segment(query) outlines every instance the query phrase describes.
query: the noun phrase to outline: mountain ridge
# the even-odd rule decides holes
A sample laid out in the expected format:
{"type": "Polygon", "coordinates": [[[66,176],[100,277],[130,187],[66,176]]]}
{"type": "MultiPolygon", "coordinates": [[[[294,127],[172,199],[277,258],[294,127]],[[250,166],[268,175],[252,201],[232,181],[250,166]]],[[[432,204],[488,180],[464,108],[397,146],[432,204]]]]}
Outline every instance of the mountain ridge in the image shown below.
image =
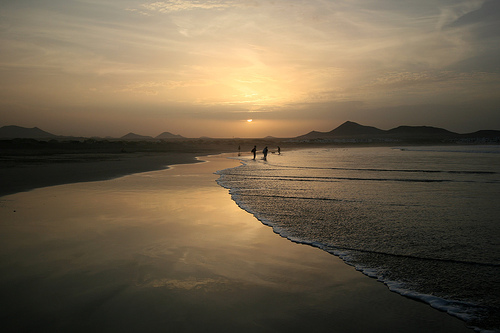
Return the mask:
{"type": "Polygon", "coordinates": [[[129,140],[150,140],[154,138],[150,136],[147,136],[141,135],[131,132],[121,137],[120,138],[120,139],[129,140]]]}
{"type": "Polygon", "coordinates": [[[44,131],[37,127],[29,128],[13,125],[9,125],[0,127],[0,138],[4,139],[7,138],[24,138],[43,139],[56,138],[58,136],[48,132],[44,131]]]}
{"type": "MultiPolygon", "coordinates": [[[[441,140],[459,140],[479,138],[493,138],[498,142],[500,139],[500,130],[480,130],[475,132],[462,134],[457,133],[441,128],[429,126],[413,126],[403,125],[388,130],[384,130],[371,126],[367,126],[351,121],[347,121],[336,128],[328,132],[312,131],[306,134],[291,138],[281,138],[285,139],[307,141],[314,141],[323,140],[327,142],[339,140],[363,141],[386,141],[411,140],[415,141],[422,140],[432,141],[441,140]]],[[[0,139],[37,139],[46,140],[57,139],[61,140],[75,138],[66,136],[57,135],[44,131],[37,127],[29,128],[13,125],[0,127],[0,139]]],[[[145,141],[154,140],[183,139],[189,139],[179,135],[173,134],[169,132],[164,132],[156,137],[141,135],[131,132],[121,137],[117,138],[106,137],[106,139],[114,139],[136,141],[141,140],[145,141]]],[[[278,139],[269,136],[263,139],[278,139]]]]}
{"type": "Polygon", "coordinates": [[[169,133],[171,132],[164,132],[155,137],[157,139],[183,139],[184,137],[180,135],[169,133]]]}
{"type": "Polygon", "coordinates": [[[347,121],[336,128],[328,132],[324,132],[312,131],[304,135],[296,137],[294,139],[309,140],[315,140],[354,139],[378,139],[382,140],[409,139],[446,139],[474,137],[482,136],[487,137],[500,137],[500,131],[494,130],[482,130],[471,133],[461,134],[457,133],[441,128],[429,126],[413,126],[403,125],[387,130],[380,129],[370,126],[365,126],[351,121],[347,121]]]}
{"type": "MultiPolygon", "coordinates": [[[[43,130],[37,127],[33,127],[31,128],[14,125],[8,125],[0,127],[0,139],[62,139],[75,138],[71,136],[56,135],[43,130]]],[[[168,139],[181,139],[186,138],[180,135],[173,134],[169,132],[164,132],[155,137],[137,134],[133,132],[131,132],[121,137],[110,137],[108,136],[104,139],[141,140],[168,139]]]]}

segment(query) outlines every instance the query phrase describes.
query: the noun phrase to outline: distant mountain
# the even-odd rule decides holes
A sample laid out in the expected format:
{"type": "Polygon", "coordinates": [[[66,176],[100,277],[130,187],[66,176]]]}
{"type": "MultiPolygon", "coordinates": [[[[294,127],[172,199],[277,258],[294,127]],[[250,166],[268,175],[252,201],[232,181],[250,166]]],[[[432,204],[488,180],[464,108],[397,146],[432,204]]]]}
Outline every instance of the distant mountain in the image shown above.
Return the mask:
{"type": "Polygon", "coordinates": [[[386,132],[374,127],[361,125],[357,123],[349,121],[347,121],[341,125],[333,130],[329,132],[323,132],[313,131],[305,135],[300,136],[297,138],[304,139],[316,139],[338,137],[336,138],[355,137],[364,137],[380,135],[386,132]]]}
{"type": "Polygon", "coordinates": [[[171,132],[164,132],[154,138],[159,139],[180,139],[184,138],[183,136],[170,133],[171,132]]]}
{"type": "Polygon", "coordinates": [[[361,125],[357,123],[349,121],[347,121],[335,129],[329,132],[330,135],[341,136],[350,136],[357,135],[366,136],[379,135],[384,133],[384,131],[374,127],[361,125]]]}
{"type": "Polygon", "coordinates": [[[439,136],[443,137],[450,136],[457,136],[457,133],[451,132],[445,129],[427,126],[399,126],[399,127],[386,131],[382,131],[386,133],[384,134],[395,136],[401,136],[412,137],[417,136],[421,137],[426,136],[439,136]]]}
{"type": "Polygon", "coordinates": [[[487,138],[500,137],[500,131],[494,130],[482,130],[475,132],[466,134],[462,134],[462,137],[469,138],[487,138]]]}
{"type": "Polygon", "coordinates": [[[39,139],[43,139],[56,138],[57,136],[48,132],[42,130],[37,127],[29,128],[11,125],[12,126],[4,126],[0,128],[0,138],[7,139],[22,138],[39,139]]]}
{"type": "Polygon", "coordinates": [[[374,127],[361,125],[357,123],[349,121],[347,121],[341,125],[333,130],[329,132],[323,132],[313,131],[305,135],[297,137],[299,139],[307,139],[340,138],[363,137],[376,136],[385,134],[385,131],[374,127]]]}
{"type": "Polygon", "coordinates": [[[473,138],[480,139],[487,139],[500,140],[500,131],[492,130],[484,130],[467,134],[460,134],[449,131],[445,129],[427,126],[401,126],[388,130],[382,130],[374,127],[361,125],[355,122],[347,121],[335,129],[329,132],[321,132],[313,131],[307,134],[294,138],[301,140],[353,140],[392,141],[396,140],[401,141],[417,141],[422,140],[426,141],[439,140],[460,140],[473,138]]]}
{"type": "Polygon", "coordinates": [[[150,136],[145,136],[137,134],[131,132],[121,137],[120,139],[129,140],[150,140],[154,138],[150,136]]]}

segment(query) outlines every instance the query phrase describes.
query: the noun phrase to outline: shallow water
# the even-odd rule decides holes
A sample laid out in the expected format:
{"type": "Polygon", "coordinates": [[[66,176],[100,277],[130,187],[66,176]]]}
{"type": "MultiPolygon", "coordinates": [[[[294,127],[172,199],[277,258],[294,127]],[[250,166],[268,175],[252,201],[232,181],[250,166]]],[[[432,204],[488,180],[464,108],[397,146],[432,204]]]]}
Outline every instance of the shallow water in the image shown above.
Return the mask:
{"type": "Polygon", "coordinates": [[[336,255],[363,272],[384,282],[393,290],[406,296],[422,300],[441,310],[446,311],[481,329],[500,329],[500,287],[498,281],[500,274],[500,207],[497,203],[500,195],[500,146],[446,146],[442,147],[366,148],[343,148],[299,150],[269,155],[267,161],[243,158],[244,164],[237,168],[220,171],[219,184],[230,189],[232,197],[241,207],[250,212],[281,235],[296,242],[310,244],[336,255]]]}

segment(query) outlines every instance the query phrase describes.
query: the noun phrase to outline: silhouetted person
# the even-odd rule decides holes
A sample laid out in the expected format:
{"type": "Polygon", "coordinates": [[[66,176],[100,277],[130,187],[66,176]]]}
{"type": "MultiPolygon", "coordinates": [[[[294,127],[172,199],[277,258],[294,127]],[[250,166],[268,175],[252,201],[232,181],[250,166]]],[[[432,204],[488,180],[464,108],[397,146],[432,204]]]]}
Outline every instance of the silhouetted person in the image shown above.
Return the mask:
{"type": "Polygon", "coordinates": [[[238,146],[238,156],[242,155],[241,154],[241,148],[242,147],[238,146]]]}
{"type": "Polygon", "coordinates": [[[263,150],[264,160],[267,160],[268,149],[267,145],[263,150]]]}
{"type": "Polygon", "coordinates": [[[278,153],[280,156],[280,147],[279,146],[277,147],[278,153]]]}
{"type": "Polygon", "coordinates": [[[257,150],[255,145],[254,147],[251,151],[253,154],[253,160],[257,159],[256,158],[256,154],[257,150]]]}

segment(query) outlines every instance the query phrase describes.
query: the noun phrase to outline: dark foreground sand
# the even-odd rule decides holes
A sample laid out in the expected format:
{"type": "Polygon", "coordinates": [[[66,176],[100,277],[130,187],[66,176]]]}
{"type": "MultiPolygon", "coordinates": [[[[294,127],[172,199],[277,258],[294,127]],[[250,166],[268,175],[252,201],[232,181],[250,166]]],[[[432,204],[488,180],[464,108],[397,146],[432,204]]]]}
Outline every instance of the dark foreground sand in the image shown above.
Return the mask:
{"type": "Polygon", "coordinates": [[[237,166],[239,162],[219,156],[205,158],[210,162],[175,166],[171,169],[137,174],[105,181],[61,185],[0,197],[0,317],[3,331],[18,332],[413,332],[471,332],[461,321],[428,306],[388,291],[384,285],[357,272],[337,258],[318,249],[293,243],[275,234],[249,214],[238,208],[224,189],[216,184],[216,170],[237,166]]]}

